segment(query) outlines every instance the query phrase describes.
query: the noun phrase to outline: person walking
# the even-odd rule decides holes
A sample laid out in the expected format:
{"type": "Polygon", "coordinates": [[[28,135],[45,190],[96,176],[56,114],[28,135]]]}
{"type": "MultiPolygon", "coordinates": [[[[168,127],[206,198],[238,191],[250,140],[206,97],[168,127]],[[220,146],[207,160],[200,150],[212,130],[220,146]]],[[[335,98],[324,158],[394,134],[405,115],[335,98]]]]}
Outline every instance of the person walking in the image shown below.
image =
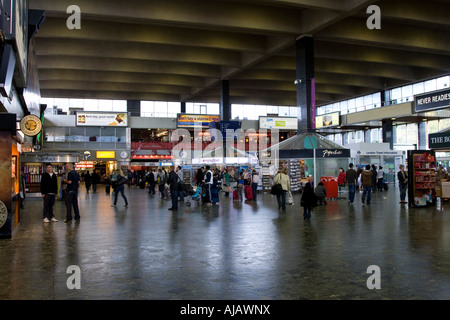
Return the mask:
{"type": "Polygon", "coordinates": [[[372,176],[372,192],[375,193],[377,189],[377,169],[375,165],[374,164],[371,166],[372,176]]]}
{"type": "Polygon", "coordinates": [[[225,190],[225,196],[229,197],[230,189],[231,191],[230,179],[230,175],[227,169],[224,169],[223,178],[223,187],[225,190]]]}
{"type": "Polygon", "coordinates": [[[304,209],[304,213],[303,214],[304,220],[310,220],[311,216],[311,211],[313,207],[317,205],[317,199],[314,190],[312,186],[312,178],[308,176],[308,181],[305,185],[303,189],[301,200],[301,205],[304,209]]]}
{"type": "Polygon", "coordinates": [[[371,169],[370,165],[366,165],[365,169],[361,174],[361,182],[363,189],[362,200],[363,204],[365,203],[370,204],[371,202],[371,192],[373,185],[373,173],[371,169]]]}
{"type": "Polygon", "coordinates": [[[288,175],[287,174],[287,170],[286,168],[282,168],[277,174],[274,179],[274,184],[281,184],[282,188],[282,193],[277,195],[278,209],[282,209],[284,212],[286,209],[286,192],[291,190],[290,189],[290,179],[288,175]]]}
{"type": "Polygon", "coordinates": [[[357,174],[356,170],[353,169],[353,163],[349,163],[349,168],[346,172],[345,180],[348,187],[349,194],[348,201],[349,204],[353,204],[354,202],[355,195],[356,191],[357,178],[357,174]]]}
{"type": "Polygon", "coordinates": [[[339,168],[338,183],[338,188],[340,193],[341,189],[342,188],[345,186],[346,178],[345,180],[346,174],[343,168],[341,168],[343,167],[339,168]]]}
{"type": "Polygon", "coordinates": [[[384,174],[383,167],[381,166],[379,166],[379,168],[377,172],[377,189],[378,191],[382,191],[383,190],[383,186],[384,174]]]}
{"type": "Polygon", "coordinates": [[[43,219],[44,223],[55,222],[59,221],[54,217],[53,211],[57,192],[57,178],[52,165],[48,162],[45,166],[46,172],[43,173],[41,177],[40,187],[42,196],[44,202],[43,213],[43,219]]]}
{"type": "Polygon", "coordinates": [[[212,171],[210,170],[210,166],[206,166],[206,173],[204,178],[205,194],[205,198],[203,202],[206,203],[211,203],[211,188],[214,182],[214,177],[212,171]]]}
{"type": "Polygon", "coordinates": [[[124,207],[128,207],[128,202],[126,197],[124,193],[125,185],[126,184],[128,179],[125,176],[121,168],[115,171],[116,174],[112,180],[114,179],[116,181],[115,186],[114,202],[112,206],[116,207],[118,198],[119,193],[120,193],[125,203],[124,207]]]}
{"type": "Polygon", "coordinates": [[[219,195],[219,190],[222,183],[220,177],[220,171],[217,175],[217,173],[213,175],[213,182],[211,185],[211,201],[213,204],[214,205],[219,205],[219,200],[220,202],[219,195]]]}
{"type": "Polygon", "coordinates": [[[178,182],[179,178],[176,172],[175,171],[173,166],[171,166],[170,169],[169,175],[167,180],[167,184],[169,184],[170,188],[171,198],[172,202],[172,206],[167,210],[178,210],[178,182]]]}
{"type": "Polygon", "coordinates": [[[100,182],[100,176],[97,171],[94,170],[91,176],[91,181],[93,192],[95,193],[97,189],[97,186],[100,182]]]}
{"type": "Polygon", "coordinates": [[[259,176],[255,169],[253,169],[252,172],[252,182],[251,187],[252,185],[252,189],[253,195],[252,193],[253,199],[252,197],[253,201],[256,201],[257,199],[257,190],[259,183],[259,176]]]}
{"type": "Polygon", "coordinates": [[[400,169],[397,174],[398,182],[399,180],[400,198],[400,203],[406,203],[405,198],[406,200],[406,193],[408,185],[408,176],[407,172],[404,171],[405,167],[404,165],[400,165],[399,169],[400,169]]]}
{"type": "Polygon", "coordinates": [[[91,185],[91,176],[89,171],[88,170],[84,176],[84,180],[87,194],[89,192],[91,185]]]}
{"type": "Polygon", "coordinates": [[[154,195],[155,193],[155,176],[152,170],[150,170],[146,178],[147,178],[148,186],[149,190],[148,193],[154,195]]]}
{"type": "Polygon", "coordinates": [[[165,171],[163,169],[159,168],[158,171],[158,184],[160,195],[160,199],[164,199],[165,197],[164,191],[166,182],[167,182],[165,171]]]}
{"type": "Polygon", "coordinates": [[[78,203],[78,194],[79,184],[81,180],[79,175],[74,169],[73,163],[66,163],[65,166],[67,173],[67,178],[62,182],[67,184],[66,193],[67,191],[67,210],[65,222],[67,223],[72,221],[72,208],[74,211],[74,218],[76,222],[80,222],[80,215],[78,203]]]}
{"type": "Polygon", "coordinates": [[[178,178],[178,196],[180,201],[184,201],[184,190],[185,192],[184,176],[183,171],[181,166],[178,166],[176,171],[178,178]]]}

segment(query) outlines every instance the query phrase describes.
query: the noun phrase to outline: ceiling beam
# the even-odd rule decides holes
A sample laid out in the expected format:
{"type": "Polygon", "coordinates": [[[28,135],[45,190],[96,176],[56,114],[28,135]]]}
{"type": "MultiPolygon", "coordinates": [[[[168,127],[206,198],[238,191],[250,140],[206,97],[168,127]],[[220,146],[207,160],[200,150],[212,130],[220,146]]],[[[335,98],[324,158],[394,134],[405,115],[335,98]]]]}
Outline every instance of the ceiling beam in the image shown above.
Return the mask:
{"type": "Polygon", "coordinates": [[[188,47],[179,47],[166,45],[142,43],[129,43],[125,45],[119,42],[86,40],[64,39],[37,39],[35,50],[37,55],[71,56],[72,55],[90,57],[119,58],[124,59],[150,60],[157,61],[171,61],[191,63],[233,66],[241,66],[241,57],[240,52],[215,49],[204,48],[200,50],[194,46],[188,47]]]}
{"type": "Polygon", "coordinates": [[[82,57],[73,55],[67,56],[61,56],[41,55],[38,57],[39,63],[39,68],[48,69],[73,69],[102,71],[125,72],[131,72],[155,74],[168,74],[185,75],[218,78],[221,76],[221,68],[216,65],[212,65],[178,62],[156,61],[151,61],[131,59],[115,58],[93,57],[82,57]]]}

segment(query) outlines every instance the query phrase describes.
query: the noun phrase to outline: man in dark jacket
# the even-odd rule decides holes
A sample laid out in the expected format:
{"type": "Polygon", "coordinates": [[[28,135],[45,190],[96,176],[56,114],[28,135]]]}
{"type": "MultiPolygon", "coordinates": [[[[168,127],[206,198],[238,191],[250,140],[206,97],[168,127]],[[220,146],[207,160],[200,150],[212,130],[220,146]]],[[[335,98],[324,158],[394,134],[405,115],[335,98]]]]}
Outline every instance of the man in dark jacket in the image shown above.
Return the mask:
{"type": "Polygon", "coordinates": [[[45,165],[46,172],[42,174],[40,186],[42,195],[44,202],[43,215],[43,219],[44,223],[55,222],[59,221],[54,217],[53,210],[54,206],[57,192],[57,179],[56,175],[53,170],[53,166],[49,163],[45,165]]]}
{"type": "Polygon", "coordinates": [[[349,195],[348,202],[349,204],[353,204],[355,196],[357,180],[357,173],[353,168],[353,163],[349,163],[349,168],[346,172],[346,183],[348,187],[349,195]]]}
{"type": "Polygon", "coordinates": [[[173,165],[170,169],[169,178],[168,176],[167,184],[169,184],[170,188],[172,204],[172,207],[168,209],[171,210],[178,210],[178,176],[176,172],[175,173],[174,168],[173,165]]]}

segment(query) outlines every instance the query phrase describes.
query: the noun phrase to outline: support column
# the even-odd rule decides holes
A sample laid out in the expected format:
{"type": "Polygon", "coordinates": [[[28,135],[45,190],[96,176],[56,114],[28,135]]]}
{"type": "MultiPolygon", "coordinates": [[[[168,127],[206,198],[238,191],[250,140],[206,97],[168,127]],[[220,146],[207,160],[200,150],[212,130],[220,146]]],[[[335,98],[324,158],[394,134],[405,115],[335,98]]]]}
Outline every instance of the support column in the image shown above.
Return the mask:
{"type": "Polygon", "coordinates": [[[295,83],[297,91],[297,107],[299,108],[298,125],[298,133],[314,130],[316,128],[315,119],[316,114],[315,97],[315,82],[314,59],[314,38],[309,35],[302,36],[296,40],[296,76],[295,83]]]}
{"type": "Polygon", "coordinates": [[[221,85],[220,111],[221,119],[223,121],[227,121],[231,120],[231,108],[229,92],[229,80],[222,80],[221,85]]]}
{"type": "Polygon", "coordinates": [[[181,102],[181,111],[180,109],[181,113],[186,113],[186,102],[181,102]]]}
{"type": "Polygon", "coordinates": [[[371,131],[369,128],[368,130],[364,130],[364,141],[365,143],[369,143],[372,142],[371,139],[371,131]]]}
{"type": "Polygon", "coordinates": [[[428,149],[427,146],[427,133],[426,135],[427,129],[427,123],[425,122],[422,122],[418,123],[418,149],[420,150],[424,150],[428,149]]]}
{"type": "Polygon", "coordinates": [[[387,120],[382,120],[382,138],[383,142],[388,143],[391,150],[393,149],[394,140],[393,129],[393,121],[389,119],[390,120],[386,119],[387,120]]]}

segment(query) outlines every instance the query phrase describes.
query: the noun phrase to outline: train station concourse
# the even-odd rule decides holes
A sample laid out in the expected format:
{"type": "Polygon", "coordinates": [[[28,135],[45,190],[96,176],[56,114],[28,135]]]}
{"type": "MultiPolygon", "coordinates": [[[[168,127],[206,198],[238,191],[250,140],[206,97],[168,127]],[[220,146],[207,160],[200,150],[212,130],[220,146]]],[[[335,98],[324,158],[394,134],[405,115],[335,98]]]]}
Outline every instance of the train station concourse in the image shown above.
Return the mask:
{"type": "MultiPolygon", "coordinates": [[[[233,303],[217,305],[215,316],[233,316],[224,311],[246,300],[261,314],[273,302],[272,316],[281,316],[273,303],[317,300],[450,300],[450,44],[450,0],[383,0],[168,0],[95,1],[7,0],[1,2],[0,41],[0,300],[126,300],[233,303]]],[[[197,302],[192,310],[179,304],[171,310],[175,316],[196,315],[213,316],[197,302]]]]}

